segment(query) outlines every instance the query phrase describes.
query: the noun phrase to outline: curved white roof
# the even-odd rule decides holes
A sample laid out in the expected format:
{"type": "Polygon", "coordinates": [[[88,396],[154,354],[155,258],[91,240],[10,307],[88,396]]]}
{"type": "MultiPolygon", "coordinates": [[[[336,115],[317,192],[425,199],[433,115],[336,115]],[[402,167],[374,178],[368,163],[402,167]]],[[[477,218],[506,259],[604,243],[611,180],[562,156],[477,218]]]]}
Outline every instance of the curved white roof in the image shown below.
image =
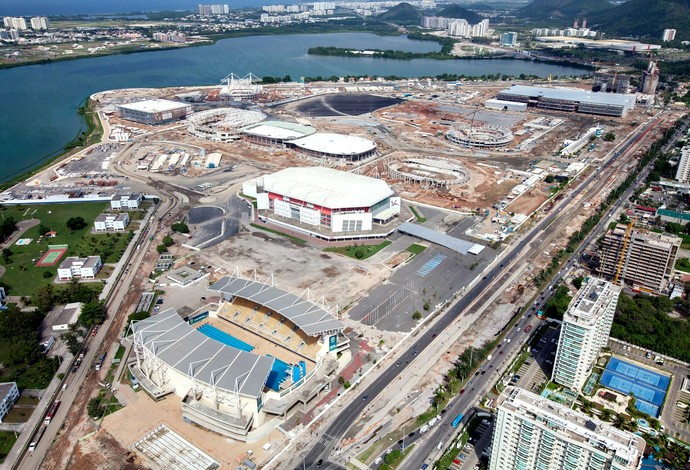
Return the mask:
{"type": "Polygon", "coordinates": [[[264,176],[264,191],[269,192],[332,209],[370,207],[388,197],[393,196],[394,192],[385,181],[365,176],[323,167],[299,167],[285,169],[270,175],[264,176]]]}
{"type": "Polygon", "coordinates": [[[250,300],[255,303],[266,307],[278,313],[292,322],[309,336],[316,336],[323,333],[344,330],[344,325],[332,315],[323,308],[312,302],[280,289],[260,282],[225,276],[208,289],[250,300]]]}
{"type": "Polygon", "coordinates": [[[357,155],[371,151],[376,148],[376,143],[365,138],[348,135],[328,133],[318,133],[318,132],[309,136],[291,141],[291,143],[300,148],[322,153],[338,155],[357,155]]]}
{"type": "Polygon", "coordinates": [[[260,124],[257,124],[244,128],[243,132],[247,134],[252,135],[283,140],[287,140],[299,138],[313,134],[315,131],[314,127],[297,124],[274,121],[266,121],[260,124]]]}
{"type": "Polygon", "coordinates": [[[170,308],[156,315],[132,324],[132,331],[136,341],[170,367],[191,378],[228,391],[236,391],[244,396],[257,397],[261,395],[274,361],[272,357],[246,352],[223,344],[206,336],[183,320],[174,309],[170,308]]]}

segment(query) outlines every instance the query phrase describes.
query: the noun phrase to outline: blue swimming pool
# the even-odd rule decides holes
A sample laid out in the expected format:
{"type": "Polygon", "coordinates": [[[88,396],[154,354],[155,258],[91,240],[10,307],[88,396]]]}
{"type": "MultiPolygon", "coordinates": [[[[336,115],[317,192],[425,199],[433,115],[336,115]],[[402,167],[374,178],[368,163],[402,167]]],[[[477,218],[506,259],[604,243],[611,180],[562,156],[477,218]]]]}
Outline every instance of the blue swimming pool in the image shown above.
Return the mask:
{"type": "Polygon", "coordinates": [[[658,417],[660,413],[660,408],[663,403],[670,381],[669,377],[655,372],[649,369],[612,357],[603,373],[599,383],[604,386],[627,395],[634,394],[637,409],[654,417],[658,417]]]}
{"type": "Polygon", "coordinates": [[[229,334],[218,329],[209,324],[205,324],[198,328],[198,331],[208,337],[228,346],[244,351],[251,352],[254,348],[254,347],[245,342],[238,339],[229,334]]]}

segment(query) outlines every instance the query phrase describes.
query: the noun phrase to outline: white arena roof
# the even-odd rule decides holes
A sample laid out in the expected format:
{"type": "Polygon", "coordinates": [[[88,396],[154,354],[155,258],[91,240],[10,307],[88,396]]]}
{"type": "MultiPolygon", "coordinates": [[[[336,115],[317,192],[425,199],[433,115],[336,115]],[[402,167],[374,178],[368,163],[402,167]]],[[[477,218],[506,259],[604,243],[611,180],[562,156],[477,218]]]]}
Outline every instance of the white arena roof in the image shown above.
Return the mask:
{"type": "Polygon", "coordinates": [[[132,334],[141,345],[170,367],[191,378],[228,391],[236,391],[243,395],[251,397],[260,397],[274,361],[272,357],[249,353],[223,344],[204,335],[181,318],[174,308],[170,308],[156,315],[132,324],[132,334]]]}
{"type": "Polygon", "coordinates": [[[208,289],[249,300],[255,303],[266,307],[278,313],[292,322],[308,335],[315,336],[323,333],[344,330],[344,325],[326,310],[312,302],[267,284],[255,281],[226,276],[221,279],[208,289]]]}
{"type": "Polygon", "coordinates": [[[288,168],[263,177],[264,185],[264,191],[278,194],[331,209],[339,209],[369,207],[394,194],[393,190],[382,180],[324,167],[297,167],[295,168],[288,168]]]}
{"type": "Polygon", "coordinates": [[[248,134],[269,138],[284,140],[296,139],[313,134],[315,131],[314,127],[297,124],[274,121],[265,121],[265,122],[244,128],[243,131],[248,134]]]}
{"type": "Polygon", "coordinates": [[[375,150],[376,146],[375,142],[361,137],[340,134],[326,133],[316,133],[309,136],[294,140],[291,143],[300,148],[321,153],[337,155],[357,155],[375,150]]]}
{"type": "Polygon", "coordinates": [[[541,97],[549,99],[554,99],[568,101],[614,105],[622,106],[628,108],[635,104],[635,95],[631,94],[619,94],[600,92],[593,92],[586,90],[574,88],[558,88],[522,85],[514,85],[511,87],[503,90],[498,94],[527,96],[535,98],[541,97]]]}
{"type": "Polygon", "coordinates": [[[119,105],[120,108],[149,113],[155,113],[175,110],[176,109],[185,108],[190,106],[189,104],[161,99],[153,99],[151,100],[147,100],[126,104],[119,105]]]}

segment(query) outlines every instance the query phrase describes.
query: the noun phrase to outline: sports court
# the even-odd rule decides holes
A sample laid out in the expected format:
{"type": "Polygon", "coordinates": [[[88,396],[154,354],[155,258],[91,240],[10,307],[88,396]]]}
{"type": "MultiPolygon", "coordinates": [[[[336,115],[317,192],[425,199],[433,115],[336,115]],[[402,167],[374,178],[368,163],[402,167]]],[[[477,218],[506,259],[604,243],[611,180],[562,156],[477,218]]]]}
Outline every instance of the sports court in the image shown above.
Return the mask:
{"type": "Polygon", "coordinates": [[[613,390],[629,395],[635,395],[637,409],[651,416],[658,418],[670,381],[669,377],[655,372],[649,369],[612,357],[601,377],[600,384],[613,390]]]}
{"type": "Polygon", "coordinates": [[[68,245],[49,245],[48,250],[38,261],[35,265],[37,267],[46,267],[55,266],[61,258],[68,250],[68,245]]]}

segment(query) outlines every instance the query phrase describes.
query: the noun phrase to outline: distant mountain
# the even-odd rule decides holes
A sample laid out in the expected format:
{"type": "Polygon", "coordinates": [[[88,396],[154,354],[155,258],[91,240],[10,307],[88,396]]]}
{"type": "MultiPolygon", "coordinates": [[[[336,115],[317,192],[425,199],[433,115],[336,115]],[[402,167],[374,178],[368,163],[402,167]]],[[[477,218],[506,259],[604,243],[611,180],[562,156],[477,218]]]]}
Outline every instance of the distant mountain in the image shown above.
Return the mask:
{"type": "Polygon", "coordinates": [[[664,29],[673,28],[677,30],[676,39],[685,40],[690,39],[690,0],[630,0],[620,5],[592,14],[588,22],[592,27],[611,35],[660,38],[664,29]]]}
{"type": "MultiPolygon", "coordinates": [[[[573,19],[598,11],[610,9],[612,5],[606,0],[535,0],[534,2],[522,8],[517,11],[518,16],[522,18],[539,19],[573,19]]],[[[648,3],[653,3],[658,0],[644,0],[648,3]]]]}
{"type": "Polygon", "coordinates": [[[484,17],[462,7],[458,5],[454,4],[449,6],[437,13],[437,17],[438,16],[449,18],[453,18],[464,19],[470,24],[474,24],[478,23],[484,19],[484,17]]]}
{"type": "Polygon", "coordinates": [[[423,14],[420,10],[408,3],[401,3],[378,15],[377,18],[382,21],[391,22],[400,25],[419,25],[423,14]]]}

